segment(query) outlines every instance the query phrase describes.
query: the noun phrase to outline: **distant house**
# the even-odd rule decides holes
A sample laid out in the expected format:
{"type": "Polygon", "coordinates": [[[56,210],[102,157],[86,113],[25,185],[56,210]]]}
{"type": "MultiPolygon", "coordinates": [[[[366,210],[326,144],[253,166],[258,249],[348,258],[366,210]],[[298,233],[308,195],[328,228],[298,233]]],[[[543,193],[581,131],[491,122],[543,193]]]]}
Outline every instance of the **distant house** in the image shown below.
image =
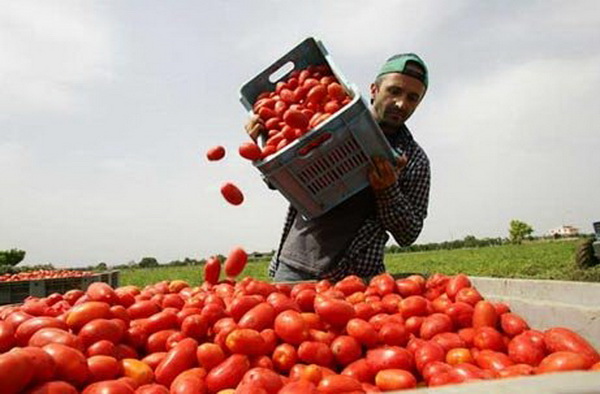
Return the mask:
{"type": "Polygon", "coordinates": [[[563,225],[563,226],[549,230],[549,235],[555,237],[568,237],[575,236],[579,235],[579,229],[575,227],[568,225],[563,225]]]}

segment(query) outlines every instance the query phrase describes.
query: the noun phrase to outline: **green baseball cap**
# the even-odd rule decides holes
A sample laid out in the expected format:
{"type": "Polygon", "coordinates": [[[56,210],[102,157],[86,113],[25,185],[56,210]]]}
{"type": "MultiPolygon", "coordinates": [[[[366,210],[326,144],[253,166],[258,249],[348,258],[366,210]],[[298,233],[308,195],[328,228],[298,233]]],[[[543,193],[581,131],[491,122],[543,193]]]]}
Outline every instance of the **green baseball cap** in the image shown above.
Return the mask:
{"type": "Polygon", "coordinates": [[[415,78],[419,80],[427,87],[428,85],[428,69],[424,62],[420,57],[413,53],[403,53],[405,54],[400,54],[390,57],[382,67],[376,77],[389,73],[401,73],[415,78]]]}

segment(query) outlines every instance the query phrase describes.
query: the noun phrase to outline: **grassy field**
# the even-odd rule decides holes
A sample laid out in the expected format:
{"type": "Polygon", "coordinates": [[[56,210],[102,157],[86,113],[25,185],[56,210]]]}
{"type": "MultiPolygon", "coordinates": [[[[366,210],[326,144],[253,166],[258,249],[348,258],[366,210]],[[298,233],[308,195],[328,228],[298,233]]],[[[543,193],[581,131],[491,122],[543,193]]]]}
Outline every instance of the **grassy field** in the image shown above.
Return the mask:
{"type": "MultiPolygon", "coordinates": [[[[462,272],[474,276],[481,276],[589,281],[600,281],[600,267],[583,270],[577,269],[572,261],[578,241],[541,241],[516,245],[508,245],[480,248],[408,253],[388,254],[385,259],[388,273],[419,273],[428,274],[436,272],[451,274],[462,272]]],[[[171,267],[167,266],[150,269],[133,269],[121,271],[121,284],[142,286],[164,280],[183,279],[194,285],[199,284],[202,279],[202,266],[193,266],[171,267]]],[[[242,275],[268,280],[267,271],[268,260],[249,262],[242,275]]]]}

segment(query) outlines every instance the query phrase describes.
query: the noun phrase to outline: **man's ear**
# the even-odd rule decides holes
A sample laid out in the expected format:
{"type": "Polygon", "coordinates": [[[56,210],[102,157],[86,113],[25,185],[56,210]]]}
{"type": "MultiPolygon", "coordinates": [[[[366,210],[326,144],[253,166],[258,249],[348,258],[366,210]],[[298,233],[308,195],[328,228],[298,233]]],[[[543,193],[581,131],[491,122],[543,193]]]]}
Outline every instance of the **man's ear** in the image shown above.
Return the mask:
{"type": "Polygon", "coordinates": [[[378,86],[374,83],[373,82],[370,86],[370,92],[371,96],[370,101],[372,105],[374,101],[374,99],[378,90],[378,86]]]}

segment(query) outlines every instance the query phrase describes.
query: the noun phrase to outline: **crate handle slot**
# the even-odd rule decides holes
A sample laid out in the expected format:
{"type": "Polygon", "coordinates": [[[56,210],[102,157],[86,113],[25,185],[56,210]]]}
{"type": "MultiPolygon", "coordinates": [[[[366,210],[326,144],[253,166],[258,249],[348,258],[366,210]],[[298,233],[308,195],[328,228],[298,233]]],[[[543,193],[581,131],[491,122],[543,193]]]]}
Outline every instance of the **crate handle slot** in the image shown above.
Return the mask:
{"type": "Polygon", "coordinates": [[[317,137],[311,141],[307,143],[304,147],[300,148],[298,152],[300,156],[305,156],[309,153],[314,149],[321,145],[331,138],[331,133],[323,133],[323,134],[317,137]]]}
{"type": "Polygon", "coordinates": [[[295,64],[291,61],[289,61],[280,67],[275,71],[269,75],[268,79],[271,83],[275,84],[275,83],[283,78],[289,73],[293,70],[295,69],[295,64]]]}

